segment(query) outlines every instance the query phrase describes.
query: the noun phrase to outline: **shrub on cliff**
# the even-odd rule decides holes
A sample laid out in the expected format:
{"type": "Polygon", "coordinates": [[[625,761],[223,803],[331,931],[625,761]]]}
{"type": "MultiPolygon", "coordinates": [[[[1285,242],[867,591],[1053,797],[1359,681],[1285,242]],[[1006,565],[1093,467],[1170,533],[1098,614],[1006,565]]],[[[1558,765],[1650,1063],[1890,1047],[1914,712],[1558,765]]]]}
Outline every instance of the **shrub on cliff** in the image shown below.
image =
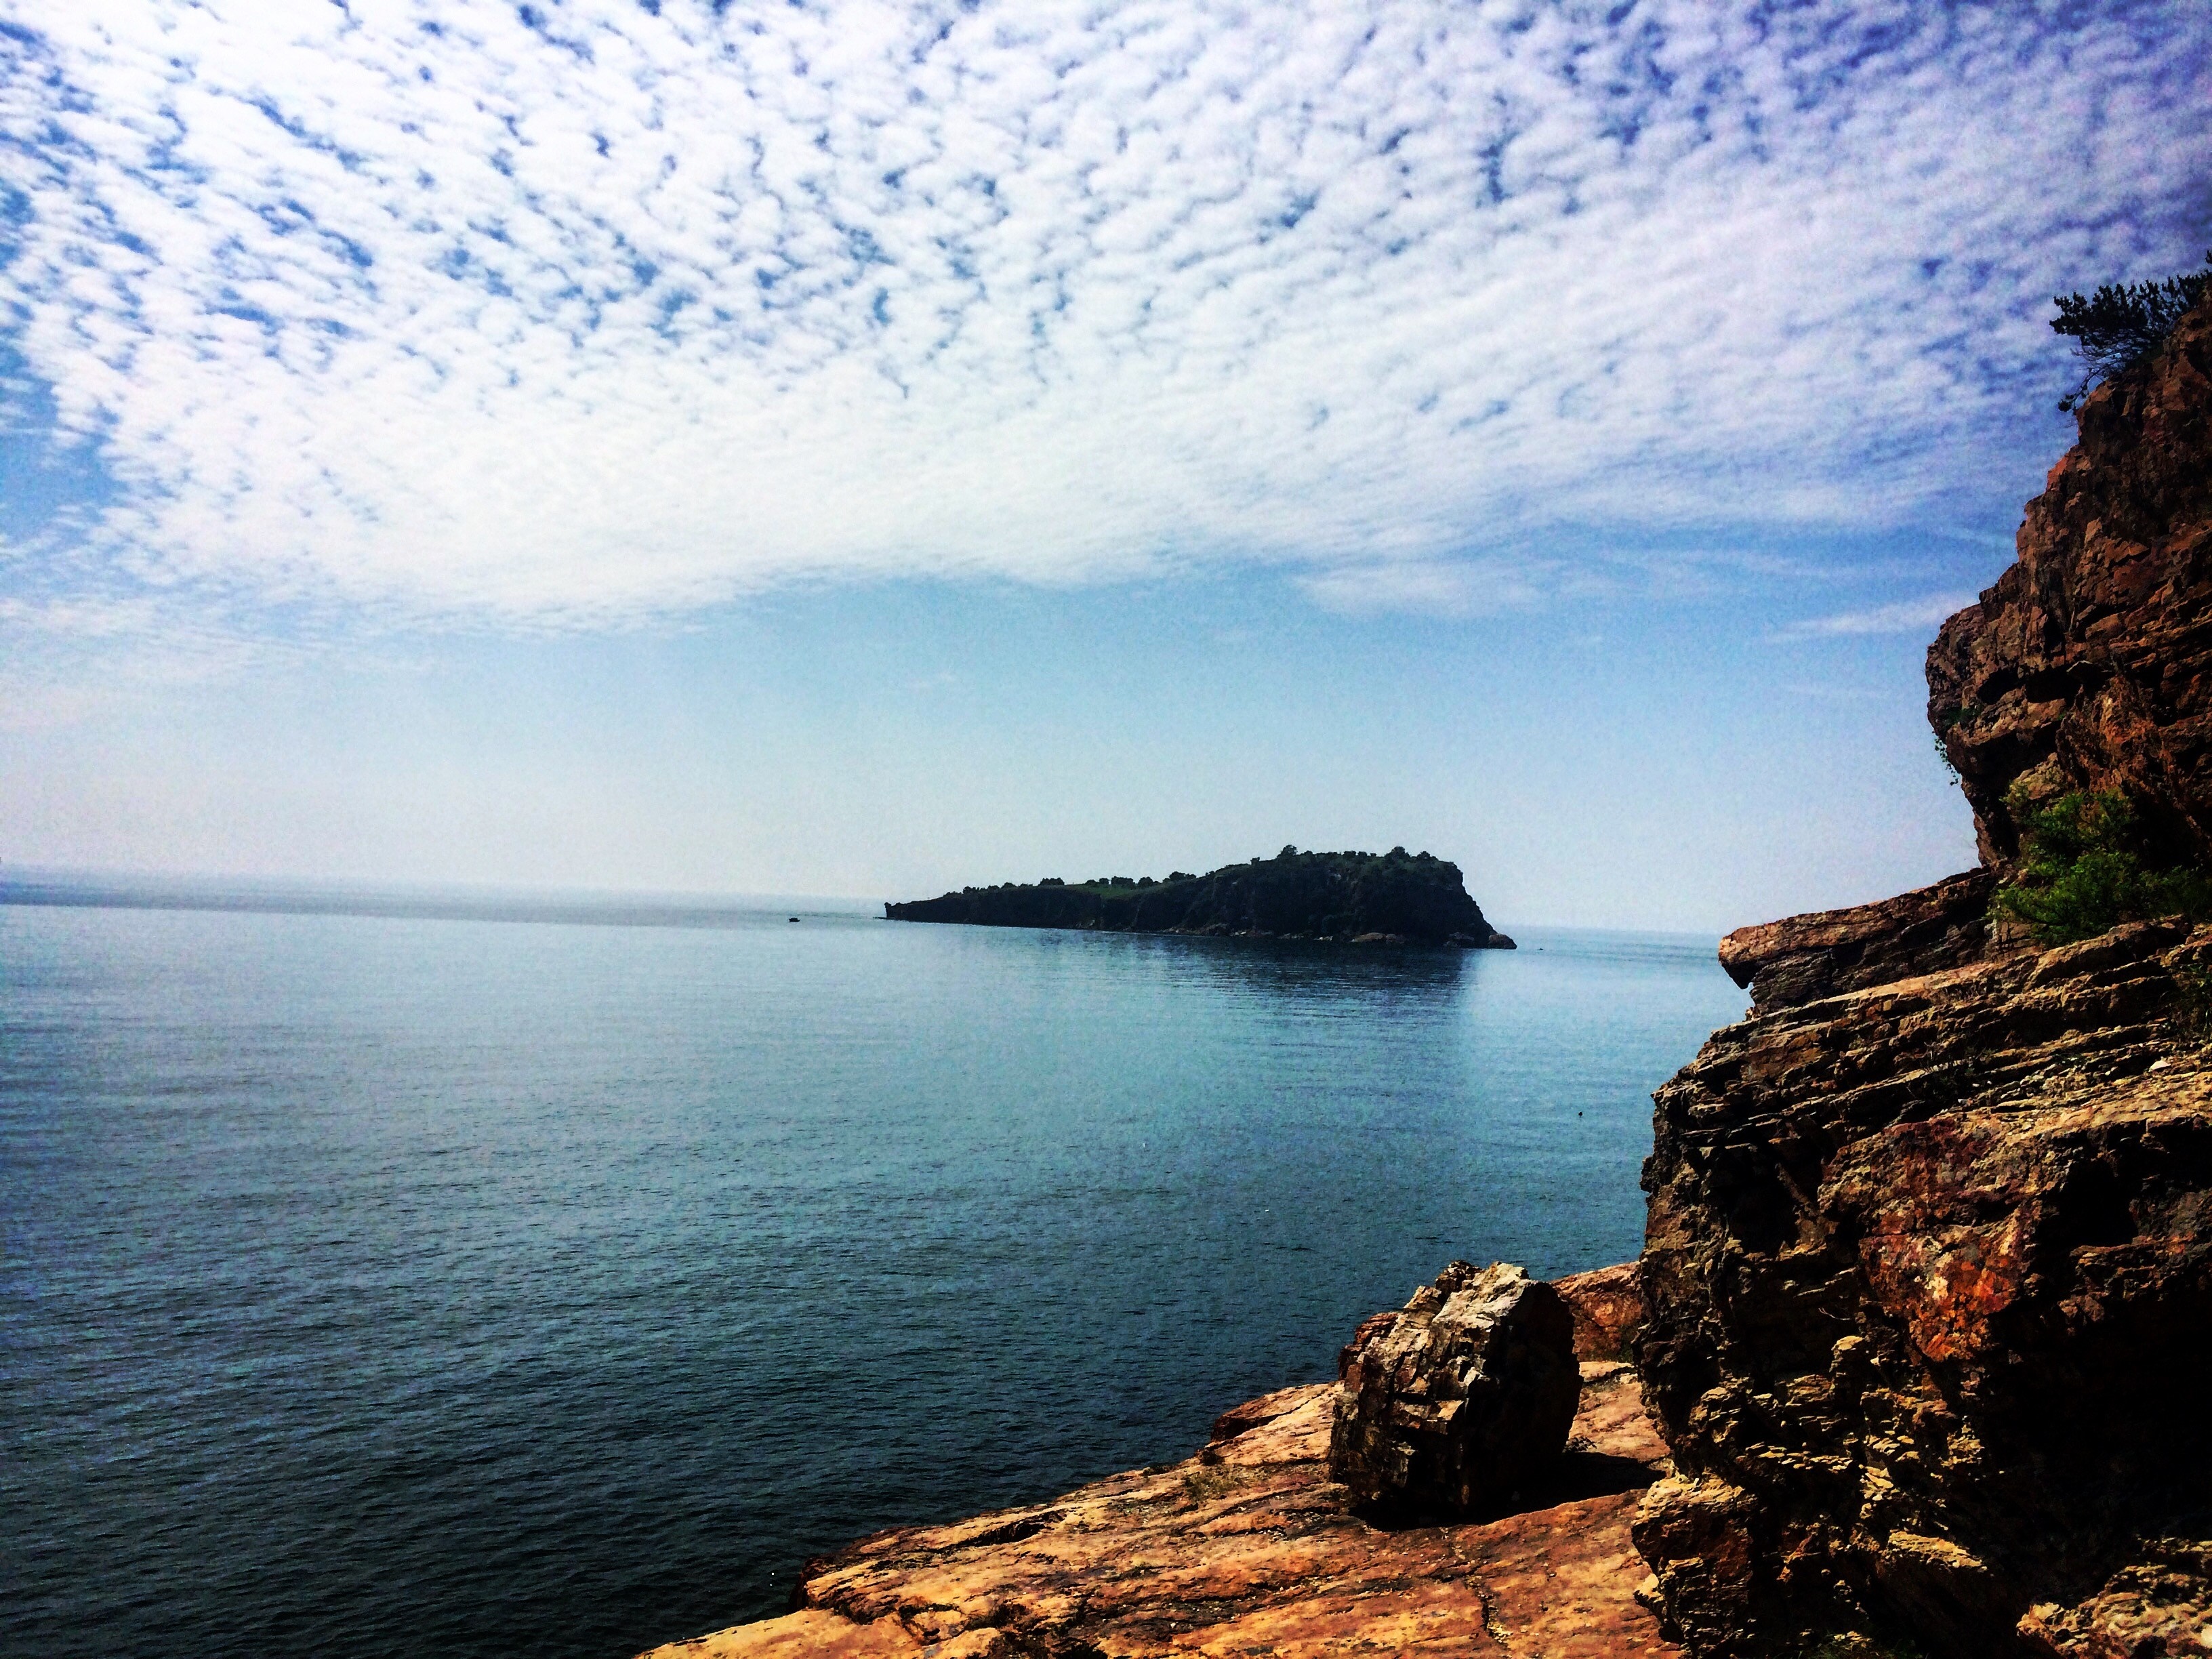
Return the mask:
{"type": "Polygon", "coordinates": [[[2055,945],[2089,938],[2126,921],[2180,914],[2201,920],[2212,916],[2212,878],[2199,869],[2146,870],[2139,827],[2132,805],[2118,792],[2072,792],[2037,810],[2021,799],[2012,802],[2016,820],[2022,823],[2024,857],[2014,877],[1996,890],[1995,908],[2023,921],[2040,940],[2055,945]]]}
{"type": "MultiPolygon", "coordinates": [[[[2074,338],[2085,370],[2081,386],[2058,403],[2062,412],[2074,410],[2095,384],[2148,360],[2165,341],[2184,314],[2198,304],[2212,283],[2212,269],[2154,282],[2101,285],[2094,293],[2053,296],[2059,313],[2050,324],[2054,332],[2074,338]]],[[[2207,251],[2207,266],[2212,268],[2212,251],[2207,251]]]]}

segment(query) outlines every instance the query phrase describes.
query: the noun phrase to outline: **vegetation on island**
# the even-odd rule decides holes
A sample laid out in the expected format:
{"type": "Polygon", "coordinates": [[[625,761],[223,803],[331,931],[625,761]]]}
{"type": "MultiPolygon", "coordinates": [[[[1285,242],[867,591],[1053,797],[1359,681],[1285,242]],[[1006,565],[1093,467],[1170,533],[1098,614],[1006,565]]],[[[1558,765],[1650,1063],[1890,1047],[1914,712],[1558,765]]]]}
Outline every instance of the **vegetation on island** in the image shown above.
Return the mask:
{"type": "Polygon", "coordinates": [[[1112,875],[1072,882],[1064,878],[963,889],[935,899],[886,903],[885,915],[890,920],[1310,939],[1327,942],[1447,944],[1510,947],[1467,892],[1459,866],[1426,852],[1410,854],[1401,846],[1380,854],[1363,851],[1304,852],[1287,845],[1272,858],[1260,857],[1200,875],[1176,869],[1163,878],[1112,875]]]}
{"type": "Polygon", "coordinates": [[[2182,318],[2212,288],[2212,250],[2207,250],[2207,270],[2180,274],[2160,281],[2104,284],[2090,295],[2053,295],[2059,313],[2050,324],[2054,332],[2074,338],[2084,376],[2075,390],[2058,401],[2061,411],[2075,410],[2095,385],[2147,362],[2165,342],[2182,318]]]}

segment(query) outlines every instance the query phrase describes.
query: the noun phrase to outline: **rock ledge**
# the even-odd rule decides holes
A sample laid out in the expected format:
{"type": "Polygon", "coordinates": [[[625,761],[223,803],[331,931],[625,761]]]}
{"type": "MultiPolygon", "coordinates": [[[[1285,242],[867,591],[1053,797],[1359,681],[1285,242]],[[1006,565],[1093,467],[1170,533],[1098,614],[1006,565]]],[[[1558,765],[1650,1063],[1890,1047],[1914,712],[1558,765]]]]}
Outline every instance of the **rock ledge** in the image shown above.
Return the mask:
{"type": "Polygon", "coordinates": [[[1679,1654],[1632,1592],[1645,1573],[1628,1536],[1639,1492],[1668,1468],[1632,1372],[1614,1359],[1590,1360],[1567,1449],[1522,1512],[1482,1522],[1381,1528],[1360,1516],[1349,1492],[1326,1474],[1334,1384],[1282,1389],[1224,1413],[1207,1446],[1175,1466],[1113,1475],[1048,1502],[951,1523],[882,1532],[808,1565],[794,1613],[654,1650],[649,1659],[988,1659],[1209,1655],[1422,1655],[1441,1659],[1675,1659],[1679,1654]]]}

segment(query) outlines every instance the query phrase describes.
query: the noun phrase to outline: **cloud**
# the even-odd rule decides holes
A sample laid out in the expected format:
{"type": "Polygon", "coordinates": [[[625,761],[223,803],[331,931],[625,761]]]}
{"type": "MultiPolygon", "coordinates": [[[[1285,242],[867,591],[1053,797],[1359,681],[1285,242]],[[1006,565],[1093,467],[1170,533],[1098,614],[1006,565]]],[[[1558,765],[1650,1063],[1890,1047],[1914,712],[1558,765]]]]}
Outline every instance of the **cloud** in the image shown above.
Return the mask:
{"type": "Polygon", "coordinates": [[[1902,574],[1895,560],[1827,558],[1693,544],[1672,545],[1656,550],[1601,544],[1577,546],[1577,537],[1562,533],[1543,552],[1519,546],[1492,554],[1440,557],[1405,557],[1339,564],[1293,577],[1294,585],[1322,608],[1353,616],[1405,612],[1460,618],[1540,608],[1564,601],[1611,600],[1644,603],[1679,603],[1743,593],[1747,589],[1860,582],[1902,574]]]}
{"type": "Polygon", "coordinates": [[[1412,612],[1452,617],[1486,616],[1535,606],[1551,596],[1559,571],[1553,566],[1536,567],[1516,561],[1493,559],[1476,561],[1406,560],[1340,567],[1297,577],[1297,585],[1322,608],[1349,615],[1412,612]]]}
{"type": "Polygon", "coordinates": [[[1975,593],[1942,593],[1797,622],[1778,630],[1778,636],[1793,638],[1930,633],[1954,613],[1978,601],[1975,593]]]}
{"type": "Polygon", "coordinates": [[[2212,134],[2212,17],[2197,8],[1719,8],[1680,0],[1629,5],[927,3],[834,0],[760,9],[673,0],[294,5],[99,0],[56,9],[0,0],[0,138],[11,152],[4,285],[13,343],[62,434],[95,447],[115,496],[64,553],[4,573],[17,591],[127,582],[396,614],[584,623],[708,604],[782,580],[982,574],[1057,583],[1237,560],[1286,564],[1322,604],[1493,609],[1571,578],[1508,565],[1545,526],[1869,526],[1978,490],[2059,378],[2042,316],[2051,289],[2173,263],[2204,208],[2212,134]]]}

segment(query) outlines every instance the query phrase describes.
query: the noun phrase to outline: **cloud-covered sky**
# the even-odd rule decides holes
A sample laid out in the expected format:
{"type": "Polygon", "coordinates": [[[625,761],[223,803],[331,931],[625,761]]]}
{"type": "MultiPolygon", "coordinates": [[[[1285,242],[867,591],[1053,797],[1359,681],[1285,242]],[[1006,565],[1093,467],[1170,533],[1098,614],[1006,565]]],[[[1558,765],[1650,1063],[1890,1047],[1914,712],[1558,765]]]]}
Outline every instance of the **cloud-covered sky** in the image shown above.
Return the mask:
{"type": "Polygon", "coordinates": [[[50,582],[78,585],[105,564],[153,583],[212,582],[272,598],[568,620],[697,605],[787,578],[979,572],[1051,583],[1227,559],[1297,566],[1325,603],[1462,607],[1511,602],[1561,574],[1516,567],[1520,549],[1559,525],[1631,539],[1673,525],[1890,525],[1978,483],[1990,440],[2048,396],[2050,289],[2167,258],[2204,212],[2212,105],[2206,14],[2193,7],[1613,4],[702,4],[684,0],[10,4],[4,52],[15,343],[64,439],[94,444],[113,493],[50,582]]]}
{"type": "Polygon", "coordinates": [[[1262,572],[1321,617],[1474,622],[1627,595],[1738,591],[1771,639],[1845,639],[1926,630],[1987,573],[1820,548],[2001,545],[2032,477],[2063,447],[2063,350],[2045,327],[2052,290],[2192,264],[2212,231],[2212,12],[2197,5],[1571,3],[706,3],[704,0],[0,0],[1,633],[46,720],[71,720],[125,641],[182,675],[246,676],[365,628],[381,639],[676,625],[769,595],[977,579],[1052,592],[1262,572]]]}

